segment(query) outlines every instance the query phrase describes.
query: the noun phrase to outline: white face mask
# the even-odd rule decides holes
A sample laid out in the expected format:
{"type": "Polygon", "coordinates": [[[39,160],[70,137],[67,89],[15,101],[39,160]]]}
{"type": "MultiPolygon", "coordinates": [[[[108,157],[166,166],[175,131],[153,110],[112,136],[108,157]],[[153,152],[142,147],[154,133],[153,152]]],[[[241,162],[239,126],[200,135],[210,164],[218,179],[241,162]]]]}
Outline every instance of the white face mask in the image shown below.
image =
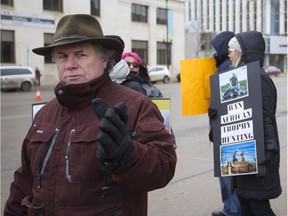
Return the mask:
{"type": "Polygon", "coordinates": [[[109,73],[111,74],[109,74],[113,82],[114,81],[118,83],[122,83],[125,79],[125,77],[129,74],[130,70],[126,62],[122,59],[113,67],[113,70],[109,73]]]}

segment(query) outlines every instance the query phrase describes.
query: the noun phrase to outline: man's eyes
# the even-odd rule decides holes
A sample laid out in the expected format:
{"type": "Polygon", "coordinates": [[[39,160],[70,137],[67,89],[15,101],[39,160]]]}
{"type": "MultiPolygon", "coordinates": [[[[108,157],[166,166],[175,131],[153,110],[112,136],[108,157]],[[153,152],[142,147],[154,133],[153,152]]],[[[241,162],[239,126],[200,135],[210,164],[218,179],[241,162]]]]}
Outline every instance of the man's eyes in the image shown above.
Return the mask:
{"type": "MultiPolygon", "coordinates": [[[[58,54],[56,57],[56,59],[60,60],[64,60],[68,58],[68,55],[66,54],[58,54]]],[[[82,53],[76,53],[74,56],[78,59],[80,59],[87,56],[86,54],[82,53]]]]}
{"type": "Polygon", "coordinates": [[[61,54],[57,56],[57,59],[63,59],[67,58],[67,55],[63,54],[61,54]]]}
{"type": "Polygon", "coordinates": [[[83,53],[79,53],[75,55],[79,58],[87,56],[87,55],[83,53]]]}

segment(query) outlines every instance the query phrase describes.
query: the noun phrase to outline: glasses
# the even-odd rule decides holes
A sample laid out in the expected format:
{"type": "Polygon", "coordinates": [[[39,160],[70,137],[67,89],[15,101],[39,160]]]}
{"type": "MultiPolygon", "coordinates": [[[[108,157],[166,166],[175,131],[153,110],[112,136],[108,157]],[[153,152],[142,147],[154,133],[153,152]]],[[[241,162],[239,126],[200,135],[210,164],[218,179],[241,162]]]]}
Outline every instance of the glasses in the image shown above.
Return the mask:
{"type": "Polygon", "coordinates": [[[131,65],[135,68],[139,68],[140,65],[137,63],[126,62],[129,68],[131,65]]]}
{"type": "Polygon", "coordinates": [[[228,54],[229,54],[234,51],[236,50],[234,49],[228,48],[228,54]]]}

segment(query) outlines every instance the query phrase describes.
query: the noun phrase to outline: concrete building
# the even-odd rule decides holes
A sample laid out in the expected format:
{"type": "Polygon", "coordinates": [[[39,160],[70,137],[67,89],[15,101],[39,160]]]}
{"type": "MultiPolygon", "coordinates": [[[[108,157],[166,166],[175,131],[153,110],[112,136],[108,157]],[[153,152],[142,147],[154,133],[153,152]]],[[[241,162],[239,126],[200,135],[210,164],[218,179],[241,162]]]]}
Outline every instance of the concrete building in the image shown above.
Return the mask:
{"type": "Polygon", "coordinates": [[[274,65],[287,72],[287,0],[185,0],[185,12],[186,52],[185,54],[186,58],[203,57],[211,56],[213,52],[211,45],[209,43],[214,36],[222,31],[228,30],[237,33],[245,31],[254,30],[262,32],[266,42],[266,54],[265,65],[274,65]]]}
{"type": "Polygon", "coordinates": [[[68,14],[79,13],[92,14],[100,21],[104,34],[107,35],[115,34],[121,36],[125,43],[125,51],[134,51],[138,53],[148,65],[168,65],[173,77],[180,71],[180,66],[179,61],[185,58],[185,43],[184,12],[185,0],[80,0],[7,0],[1,0],[1,65],[27,65],[33,68],[38,66],[42,73],[42,81],[43,85],[49,85],[57,83],[58,79],[55,65],[52,61],[51,57],[42,57],[35,54],[31,51],[34,47],[39,47],[50,44],[53,40],[53,35],[56,25],[61,17],[68,14]]]}

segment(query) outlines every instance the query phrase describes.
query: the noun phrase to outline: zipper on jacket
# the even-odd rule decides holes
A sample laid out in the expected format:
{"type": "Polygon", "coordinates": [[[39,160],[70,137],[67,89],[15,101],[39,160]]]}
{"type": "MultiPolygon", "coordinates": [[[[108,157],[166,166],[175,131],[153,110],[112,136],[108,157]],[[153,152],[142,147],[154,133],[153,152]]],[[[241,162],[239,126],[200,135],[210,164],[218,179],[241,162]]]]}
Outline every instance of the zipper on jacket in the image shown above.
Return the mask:
{"type": "Polygon", "coordinates": [[[70,151],[71,139],[70,139],[73,132],[75,132],[75,129],[72,129],[70,132],[70,134],[67,146],[66,154],[65,158],[66,164],[66,177],[68,180],[68,181],[72,183],[72,179],[70,169],[70,151]]]}
{"type": "Polygon", "coordinates": [[[38,182],[38,189],[42,188],[41,187],[41,183],[42,177],[44,173],[45,168],[47,164],[47,163],[52,151],[52,149],[54,145],[59,132],[59,129],[57,128],[56,127],[55,132],[51,138],[48,141],[47,145],[46,145],[41,157],[40,160],[37,172],[38,182]]]}

